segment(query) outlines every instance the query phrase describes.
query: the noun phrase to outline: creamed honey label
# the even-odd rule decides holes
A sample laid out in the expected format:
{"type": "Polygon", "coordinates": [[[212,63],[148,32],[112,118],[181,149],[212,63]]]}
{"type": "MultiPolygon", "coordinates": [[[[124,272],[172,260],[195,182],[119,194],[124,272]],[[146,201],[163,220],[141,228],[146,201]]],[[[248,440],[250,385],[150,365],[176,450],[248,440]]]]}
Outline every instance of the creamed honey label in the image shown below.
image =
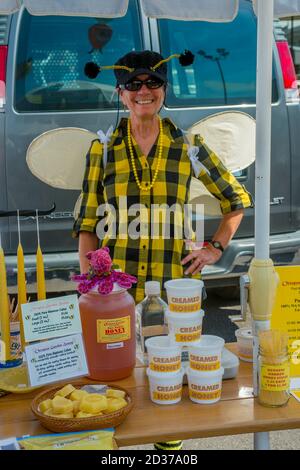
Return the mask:
{"type": "Polygon", "coordinates": [[[219,383],[215,384],[209,385],[201,385],[191,384],[189,387],[189,394],[190,398],[194,398],[198,400],[204,401],[213,400],[219,399],[221,396],[221,387],[219,383]]]}
{"type": "Polygon", "coordinates": [[[202,331],[202,325],[198,325],[194,327],[183,327],[176,329],[175,334],[175,338],[176,342],[180,343],[183,342],[194,342],[200,340],[202,331]]]}
{"type": "Polygon", "coordinates": [[[112,319],[110,317],[109,319],[97,320],[97,343],[115,343],[128,340],[131,338],[130,316],[125,317],[112,319]]]}
{"type": "Polygon", "coordinates": [[[157,386],[157,387],[153,392],[153,399],[159,400],[162,401],[167,401],[174,400],[180,398],[181,398],[182,392],[182,384],[177,384],[179,385],[169,386],[157,386]]]}

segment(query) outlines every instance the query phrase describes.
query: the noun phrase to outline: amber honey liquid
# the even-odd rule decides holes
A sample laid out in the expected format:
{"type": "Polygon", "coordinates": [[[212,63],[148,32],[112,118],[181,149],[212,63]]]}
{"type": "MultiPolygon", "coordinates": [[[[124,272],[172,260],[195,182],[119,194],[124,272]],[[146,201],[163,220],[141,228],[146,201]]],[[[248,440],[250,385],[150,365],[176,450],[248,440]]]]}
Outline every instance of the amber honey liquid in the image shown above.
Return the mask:
{"type": "Polygon", "coordinates": [[[107,381],[118,380],[129,376],[135,367],[136,355],[135,322],[135,305],[132,297],[125,289],[105,296],[95,292],[91,292],[80,297],[79,301],[81,320],[87,360],[89,369],[89,377],[94,380],[107,381]]]}

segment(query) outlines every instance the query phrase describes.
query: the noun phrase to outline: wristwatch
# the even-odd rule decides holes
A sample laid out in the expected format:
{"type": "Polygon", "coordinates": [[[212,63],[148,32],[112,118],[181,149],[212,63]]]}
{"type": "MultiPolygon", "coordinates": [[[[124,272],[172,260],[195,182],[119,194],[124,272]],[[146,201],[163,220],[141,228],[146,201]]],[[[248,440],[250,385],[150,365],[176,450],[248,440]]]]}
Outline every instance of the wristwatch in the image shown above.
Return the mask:
{"type": "Polygon", "coordinates": [[[212,240],[210,243],[213,247],[221,251],[222,252],[224,252],[224,248],[221,243],[215,240],[212,240]]]}

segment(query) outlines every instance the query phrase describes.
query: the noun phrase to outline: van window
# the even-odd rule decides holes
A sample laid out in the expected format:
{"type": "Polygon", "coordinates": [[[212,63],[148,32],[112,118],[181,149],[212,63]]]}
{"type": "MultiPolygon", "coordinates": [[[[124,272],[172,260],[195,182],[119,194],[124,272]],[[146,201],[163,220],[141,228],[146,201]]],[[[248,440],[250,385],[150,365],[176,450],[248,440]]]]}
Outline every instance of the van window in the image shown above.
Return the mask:
{"type": "Polygon", "coordinates": [[[285,34],[290,47],[294,63],[298,81],[299,86],[300,84],[300,17],[292,17],[290,18],[283,18],[281,21],[281,26],[285,34]]]}
{"type": "MultiPolygon", "coordinates": [[[[167,20],[163,19],[158,21],[160,38],[161,50],[164,57],[177,53],[182,53],[186,49],[191,50],[195,56],[193,65],[186,67],[182,67],[177,59],[170,61],[168,66],[170,82],[166,102],[169,107],[185,106],[189,107],[198,106],[219,106],[228,105],[251,104],[256,102],[256,37],[257,22],[250,3],[240,2],[241,6],[239,14],[234,21],[226,23],[220,23],[167,20]]],[[[276,82],[273,78],[273,100],[277,101],[276,82]]]]}
{"type": "Polygon", "coordinates": [[[15,72],[15,107],[18,112],[111,109],[116,108],[116,96],[113,97],[115,86],[115,79],[113,70],[105,70],[94,80],[88,79],[84,73],[84,67],[86,63],[92,61],[98,64],[111,65],[115,63],[117,59],[131,50],[142,50],[141,32],[139,26],[137,9],[135,0],[130,0],[130,6],[125,17],[112,19],[76,17],[44,16],[32,16],[25,10],[22,16],[17,48],[17,60],[15,72]]]}

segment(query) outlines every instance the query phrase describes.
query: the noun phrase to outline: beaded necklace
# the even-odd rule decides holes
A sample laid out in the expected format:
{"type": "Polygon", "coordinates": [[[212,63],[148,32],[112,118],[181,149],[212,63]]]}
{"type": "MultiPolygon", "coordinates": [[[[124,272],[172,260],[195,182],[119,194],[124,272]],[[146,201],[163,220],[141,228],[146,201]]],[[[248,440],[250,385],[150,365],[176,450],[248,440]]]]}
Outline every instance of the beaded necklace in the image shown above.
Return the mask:
{"type": "Polygon", "coordinates": [[[143,185],[139,180],[133,152],[131,133],[130,119],[128,119],[127,128],[128,143],[131,161],[131,162],[136,183],[140,190],[145,191],[150,191],[153,187],[157,178],[162,156],[163,145],[163,135],[162,122],[159,116],[159,130],[160,128],[159,137],[159,147],[158,160],[153,179],[151,184],[143,185]]]}

